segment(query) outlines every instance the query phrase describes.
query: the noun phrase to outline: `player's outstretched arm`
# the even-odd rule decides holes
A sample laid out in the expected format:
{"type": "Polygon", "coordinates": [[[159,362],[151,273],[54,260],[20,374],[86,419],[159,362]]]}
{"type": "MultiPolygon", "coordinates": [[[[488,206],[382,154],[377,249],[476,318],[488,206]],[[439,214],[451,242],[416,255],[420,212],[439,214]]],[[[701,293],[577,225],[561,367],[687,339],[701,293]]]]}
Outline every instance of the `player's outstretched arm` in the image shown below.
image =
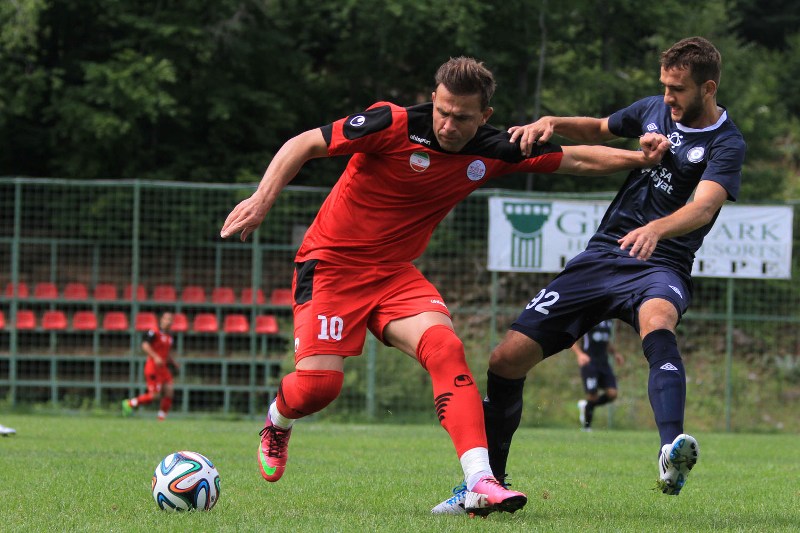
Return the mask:
{"type": "Polygon", "coordinates": [[[665,136],[653,133],[647,133],[640,138],[641,151],[622,150],[605,146],[588,146],[584,145],[574,146],[563,146],[563,157],[560,166],[555,173],[595,176],[604,175],[636,168],[645,168],[657,165],[671,145],[665,136]]]}
{"type": "Polygon", "coordinates": [[[695,189],[694,199],[670,215],[653,221],[632,231],[618,240],[621,250],[629,249],[629,256],[642,260],[647,260],[652,254],[659,240],[684,235],[709,223],[725,202],[728,196],[726,189],[718,183],[708,180],[702,180],[695,189]]]}
{"type": "Polygon", "coordinates": [[[523,126],[513,126],[507,131],[511,133],[510,142],[515,143],[519,138],[521,151],[526,157],[530,155],[534,146],[548,141],[554,133],[570,140],[586,144],[596,144],[605,142],[616,137],[608,130],[608,118],[601,119],[588,117],[560,117],[544,116],[533,123],[523,126]]]}
{"type": "Polygon", "coordinates": [[[584,351],[581,346],[581,341],[580,338],[577,342],[572,345],[571,349],[576,355],[576,359],[579,367],[587,365],[590,361],[590,357],[584,351]]]}
{"type": "Polygon", "coordinates": [[[252,196],[239,203],[231,212],[226,219],[220,233],[223,239],[240,232],[242,242],[253,232],[257,229],[276,200],[280,192],[294,177],[309,159],[328,156],[327,145],[320,129],[313,129],[305,132],[287,141],[275,155],[269,165],[257,189],[252,196]]]}

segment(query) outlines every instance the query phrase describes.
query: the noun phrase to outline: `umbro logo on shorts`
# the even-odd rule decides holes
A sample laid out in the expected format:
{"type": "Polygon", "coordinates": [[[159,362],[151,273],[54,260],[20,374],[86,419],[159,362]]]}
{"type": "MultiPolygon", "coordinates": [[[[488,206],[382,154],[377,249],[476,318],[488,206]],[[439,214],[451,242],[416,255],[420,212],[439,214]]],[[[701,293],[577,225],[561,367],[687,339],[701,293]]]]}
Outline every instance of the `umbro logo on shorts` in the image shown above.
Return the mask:
{"type": "Polygon", "coordinates": [[[670,371],[678,371],[678,368],[676,367],[671,363],[668,362],[666,363],[660,367],[660,369],[670,371]]]}

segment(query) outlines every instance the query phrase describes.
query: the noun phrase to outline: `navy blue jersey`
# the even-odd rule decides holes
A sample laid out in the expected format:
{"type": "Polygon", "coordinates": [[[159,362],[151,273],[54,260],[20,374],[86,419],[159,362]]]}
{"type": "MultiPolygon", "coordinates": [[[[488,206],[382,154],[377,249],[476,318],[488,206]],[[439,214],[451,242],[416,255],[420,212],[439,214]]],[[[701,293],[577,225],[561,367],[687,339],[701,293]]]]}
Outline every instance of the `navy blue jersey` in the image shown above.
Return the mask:
{"type": "MultiPolygon", "coordinates": [[[[618,239],[649,222],[669,215],[686,204],[701,179],[716,181],[727,191],[729,200],[735,201],[738,195],[746,147],[743,137],[724,109],[720,118],[714,125],[701,129],[689,128],[672,120],[669,107],[659,95],[640,100],[611,115],[608,120],[609,130],[616,136],[634,138],[649,132],[664,134],[671,141],[671,148],[657,167],[633,170],[609,207],[596,233],[590,241],[589,248],[613,250],[620,254],[618,239]]],[[[649,261],[674,268],[688,276],[691,272],[694,256],[716,219],[716,214],[710,223],[684,235],[660,241],[649,261]]]]}
{"type": "Polygon", "coordinates": [[[610,342],[612,333],[612,320],[604,320],[593,327],[583,336],[581,346],[583,350],[590,358],[592,363],[608,363],[608,346],[610,342]]]}

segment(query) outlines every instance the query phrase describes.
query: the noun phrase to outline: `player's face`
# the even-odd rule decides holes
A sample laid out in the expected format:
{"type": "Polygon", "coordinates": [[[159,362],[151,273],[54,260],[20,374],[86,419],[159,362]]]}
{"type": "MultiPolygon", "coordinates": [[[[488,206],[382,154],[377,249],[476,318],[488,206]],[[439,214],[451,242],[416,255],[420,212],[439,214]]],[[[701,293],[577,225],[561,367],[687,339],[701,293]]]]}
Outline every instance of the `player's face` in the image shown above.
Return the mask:
{"type": "Polygon", "coordinates": [[[163,331],[168,331],[172,325],[173,319],[173,313],[165,313],[161,316],[160,323],[160,329],[163,331]]]}
{"type": "Polygon", "coordinates": [[[703,115],[704,109],[703,89],[692,79],[689,69],[672,68],[667,70],[662,68],[660,80],[664,88],[664,101],[670,108],[672,119],[686,126],[693,127],[703,115]]]}
{"type": "Polygon", "coordinates": [[[433,127],[436,138],[442,148],[451,152],[458,152],[475,136],[477,129],[487,121],[493,111],[491,107],[481,111],[480,94],[465,96],[451,94],[441,83],[432,94],[433,106],[433,127]]]}

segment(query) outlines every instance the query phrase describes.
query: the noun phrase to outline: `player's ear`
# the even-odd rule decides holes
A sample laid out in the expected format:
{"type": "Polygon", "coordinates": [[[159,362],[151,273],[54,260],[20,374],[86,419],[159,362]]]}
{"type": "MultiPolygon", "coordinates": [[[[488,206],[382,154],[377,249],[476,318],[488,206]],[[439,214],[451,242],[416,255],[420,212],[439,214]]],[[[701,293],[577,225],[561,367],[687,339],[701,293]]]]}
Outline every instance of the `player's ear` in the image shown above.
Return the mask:
{"type": "Polygon", "coordinates": [[[482,120],[481,125],[485,125],[493,113],[493,108],[491,107],[487,107],[482,113],[482,120]]]}
{"type": "Polygon", "coordinates": [[[436,95],[436,91],[434,90],[431,95],[431,101],[434,102],[435,102],[436,95]]]}
{"type": "Polygon", "coordinates": [[[711,97],[715,97],[717,90],[717,84],[713,80],[709,80],[704,82],[701,87],[703,92],[703,96],[707,95],[711,97]]]}

